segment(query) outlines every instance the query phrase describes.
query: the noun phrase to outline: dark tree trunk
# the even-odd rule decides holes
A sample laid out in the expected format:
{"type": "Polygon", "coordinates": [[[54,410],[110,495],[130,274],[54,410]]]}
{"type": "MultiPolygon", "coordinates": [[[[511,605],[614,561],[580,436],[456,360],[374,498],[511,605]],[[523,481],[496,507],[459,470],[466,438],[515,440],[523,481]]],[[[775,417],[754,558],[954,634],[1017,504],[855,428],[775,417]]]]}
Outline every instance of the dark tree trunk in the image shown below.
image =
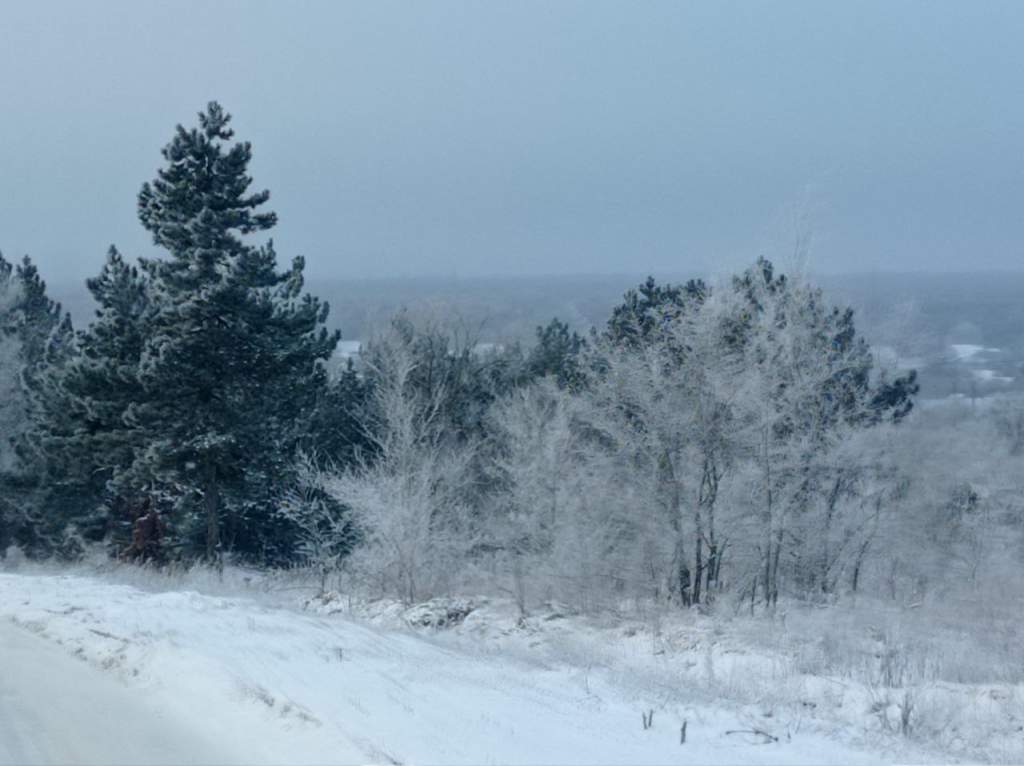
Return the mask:
{"type": "Polygon", "coordinates": [[[718,547],[716,543],[710,543],[708,553],[708,559],[706,569],[706,584],[705,591],[710,594],[717,580],[717,570],[719,565],[718,560],[718,547]]]}
{"type": "Polygon", "coordinates": [[[858,590],[861,568],[871,542],[870,538],[860,546],[853,570],[851,585],[852,592],[856,593],[858,590]]]}
{"type": "Polygon", "coordinates": [[[774,555],[771,572],[771,607],[777,606],[778,594],[778,575],[782,544],[783,540],[783,532],[780,527],[776,535],[774,555]]]}
{"type": "Polygon", "coordinates": [[[699,602],[702,594],[702,578],[706,584],[703,595],[705,601],[709,600],[717,564],[717,549],[714,512],[720,478],[714,459],[709,457],[704,460],[700,492],[695,520],[697,528],[696,565],[694,592],[694,603],[699,602]],[[706,563],[703,559],[703,547],[707,547],[708,555],[706,563]]]}
{"type": "Polygon", "coordinates": [[[828,496],[824,526],[822,533],[823,547],[819,569],[820,583],[819,582],[820,592],[824,595],[829,595],[833,590],[833,582],[829,579],[833,563],[832,559],[833,555],[830,538],[837,505],[844,487],[843,481],[844,477],[840,474],[833,483],[828,496]]]}
{"type": "Polygon", "coordinates": [[[206,559],[211,562],[219,562],[220,548],[219,502],[219,490],[216,464],[211,459],[207,464],[206,476],[203,489],[203,497],[206,519],[206,559]]]}
{"type": "Polygon", "coordinates": [[[696,540],[695,567],[695,571],[693,576],[692,599],[692,604],[699,604],[701,600],[701,592],[702,578],[704,573],[703,554],[702,552],[703,544],[699,533],[696,540]]]}

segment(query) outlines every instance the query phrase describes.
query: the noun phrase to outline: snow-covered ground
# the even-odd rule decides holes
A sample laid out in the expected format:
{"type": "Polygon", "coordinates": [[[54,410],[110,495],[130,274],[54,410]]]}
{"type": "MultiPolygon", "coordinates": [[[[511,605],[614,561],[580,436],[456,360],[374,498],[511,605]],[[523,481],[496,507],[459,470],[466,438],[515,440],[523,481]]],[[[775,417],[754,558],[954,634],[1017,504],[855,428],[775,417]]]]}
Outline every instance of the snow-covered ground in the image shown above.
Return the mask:
{"type": "Polygon", "coordinates": [[[998,354],[1001,350],[998,348],[990,348],[974,344],[951,344],[950,348],[953,356],[957,361],[966,362],[975,361],[982,357],[987,355],[998,354]]]}
{"type": "Polygon", "coordinates": [[[261,752],[255,747],[240,748],[208,730],[197,729],[188,718],[180,721],[168,707],[145,697],[113,676],[68,654],[58,644],[45,641],[7,621],[0,623],[2,662],[0,666],[0,764],[60,763],[131,764],[220,762],[245,755],[247,760],[257,761],[261,752]]]}
{"type": "MultiPolygon", "coordinates": [[[[204,595],[194,591],[154,592],[92,576],[12,573],[0,577],[0,763],[88,762],[403,763],[855,763],[934,762],[945,757],[877,727],[851,725],[851,716],[876,721],[855,693],[847,695],[827,679],[779,695],[756,705],[716,702],[706,683],[688,688],[689,654],[652,641],[642,628],[625,624],[614,630],[573,623],[555,611],[531,621],[503,621],[501,609],[477,608],[454,630],[400,628],[396,619],[430,622],[430,606],[411,613],[392,606],[358,619],[338,601],[314,602],[309,610],[281,607],[259,597],[204,595]],[[653,726],[642,727],[642,712],[653,710],[653,726]],[[680,744],[680,727],[686,721],[686,744],[680,744]]],[[[721,684],[742,683],[748,668],[773,661],[764,657],[731,658],[728,645],[707,651],[693,678],[718,675],[721,684]]]]}

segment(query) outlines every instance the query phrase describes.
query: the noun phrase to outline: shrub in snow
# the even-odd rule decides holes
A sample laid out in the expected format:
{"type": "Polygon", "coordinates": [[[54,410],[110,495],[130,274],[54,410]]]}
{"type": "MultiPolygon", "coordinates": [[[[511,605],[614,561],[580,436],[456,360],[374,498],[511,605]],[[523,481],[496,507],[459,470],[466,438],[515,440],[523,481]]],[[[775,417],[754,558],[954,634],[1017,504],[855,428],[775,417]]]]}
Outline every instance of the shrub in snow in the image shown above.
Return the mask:
{"type": "Polygon", "coordinates": [[[309,455],[300,455],[295,469],[296,481],[292,489],[285,494],[279,505],[278,514],[297,529],[298,542],[295,551],[300,561],[311,569],[319,584],[320,595],[326,595],[328,579],[337,572],[344,558],[351,550],[354,540],[354,531],[345,511],[330,497],[325,488],[325,474],[309,455]]]}
{"type": "Polygon", "coordinates": [[[446,628],[461,624],[475,607],[472,601],[458,598],[435,598],[406,610],[403,614],[404,621],[410,625],[418,627],[446,628]]]}
{"type": "Polygon", "coordinates": [[[311,611],[318,614],[329,615],[346,611],[341,596],[337,591],[322,591],[307,599],[303,603],[303,608],[307,611],[311,611]]]}

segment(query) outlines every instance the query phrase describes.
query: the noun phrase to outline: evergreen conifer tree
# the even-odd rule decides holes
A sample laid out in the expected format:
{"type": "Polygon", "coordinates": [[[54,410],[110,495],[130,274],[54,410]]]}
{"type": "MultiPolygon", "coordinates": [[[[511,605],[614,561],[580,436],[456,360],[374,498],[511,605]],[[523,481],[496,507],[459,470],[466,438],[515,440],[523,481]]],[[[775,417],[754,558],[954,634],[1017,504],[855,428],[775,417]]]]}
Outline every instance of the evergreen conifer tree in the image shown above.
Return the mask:
{"type": "Polygon", "coordinates": [[[529,373],[535,377],[552,376],[560,387],[576,387],[580,382],[579,355],[587,343],[577,332],[571,331],[568,324],[555,318],[547,325],[536,329],[537,344],[531,349],[527,362],[529,373]]]}
{"type": "Polygon", "coordinates": [[[6,347],[1,364],[6,397],[2,403],[4,429],[4,463],[0,483],[6,506],[7,529],[0,537],[7,537],[33,552],[50,552],[60,545],[60,533],[67,521],[61,488],[48,480],[49,467],[36,425],[45,417],[47,399],[52,395],[53,371],[60,370],[74,353],[74,337],[70,316],[62,312],[61,305],[48,297],[45,283],[28,255],[16,267],[0,257],[0,290],[4,297],[0,306],[0,338],[6,347]]]}
{"type": "Polygon", "coordinates": [[[690,280],[684,285],[671,284],[658,285],[653,277],[649,277],[638,289],[630,289],[624,296],[622,304],[615,307],[605,329],[605,337],[620,346],[635,348],[652,342],[665,340],[664,329],[690,305],[699,305],[708,291],[707,285],[701,280],[690,280]]]}
{"type": "Polygon", "coordinates": [[[112,245],[100,275],[85,282],[98,306],[93,323],[77,336],[75,355],[58,368],[50,368],[46,394],[40,402],[43,413],[37,428],[53,484],[63,484],[76,493],[84,525],[98,538],[112,531],[114,544],[125,544],[132,520],[127,506],[137,505],[136,490],[125,480],[141,437],[124,419],[128,408],[144,396],[137,368],[146,334],[144,324],[149,304],[146,280],[136,267],[128,264],[112,245]]]}
{"type": "Polygon", "coordinates": [[[282,553],[272,505],[289,476],[295,450],[327,382],[323,362],[333,353],[340,335],[324,329],[328,306],[302,291],[303,258],[296,258],[288,271],[278,272],[272,241],[256,247],[242,237],[272,228],[277,215],[256,210],[269,199],[269,191],[248,193],[252,180],[246,173],[252,154],[249,142],[231,143],[230,116],[214,102],[200,116],[197,129],[180,127],[163,152],[167,164],[152,183],[144,184],[138,200],[139,219],[170,257],[143,261],[150,295],[138,370],[142,396],[128,408],[126,419],[145,442],[136,452],[130,475],[136,484],[148,480],[161,483],[186,518],[201,521],[202,546],[208,559],[217,559],[227,546],[252,556],[274,557],[282,553]]]}
{"type": "Polygon", "coordinates": [[[46,285],[30,257],[26,255],[19,264],[13,266],[0,257],[0,280],[10,285],[14,299],[0,317],[0,332],[18,337],[21,357],[27,369],[35,372],[48,361],[55,361],[70,354],[73,335],[70,316],[62,311],[60,303],[51,300],[47,294],[46,285]]]}

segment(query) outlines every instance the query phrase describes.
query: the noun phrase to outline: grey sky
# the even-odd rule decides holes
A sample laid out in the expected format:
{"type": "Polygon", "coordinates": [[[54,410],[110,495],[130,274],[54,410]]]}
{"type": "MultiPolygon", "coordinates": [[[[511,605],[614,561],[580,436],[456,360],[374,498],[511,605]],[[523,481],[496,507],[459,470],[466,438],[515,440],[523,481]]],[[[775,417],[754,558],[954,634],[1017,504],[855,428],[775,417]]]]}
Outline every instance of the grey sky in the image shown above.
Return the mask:
{"type": "Polygon", "coordinates": [[[223,2],[45,2],[6,0],[0,13],[0,246],[7,257],[31,253],[51,280],[94,274],[111,241],[133,256],[151,249],[134,215],[135,194],[160,163],[158,149],[212,97],[234,114],[238,136],[254,141],[256,185],[270,188],[281,222],[274,234],[281,256],[304,253],[313,276],[449,275],[669,271],[733,267],[787,242],[794,209],[814,233],[813,269],[1020,269],[1024,261],[1024,6],[1023,2],[615,2],[223,2]]]}

